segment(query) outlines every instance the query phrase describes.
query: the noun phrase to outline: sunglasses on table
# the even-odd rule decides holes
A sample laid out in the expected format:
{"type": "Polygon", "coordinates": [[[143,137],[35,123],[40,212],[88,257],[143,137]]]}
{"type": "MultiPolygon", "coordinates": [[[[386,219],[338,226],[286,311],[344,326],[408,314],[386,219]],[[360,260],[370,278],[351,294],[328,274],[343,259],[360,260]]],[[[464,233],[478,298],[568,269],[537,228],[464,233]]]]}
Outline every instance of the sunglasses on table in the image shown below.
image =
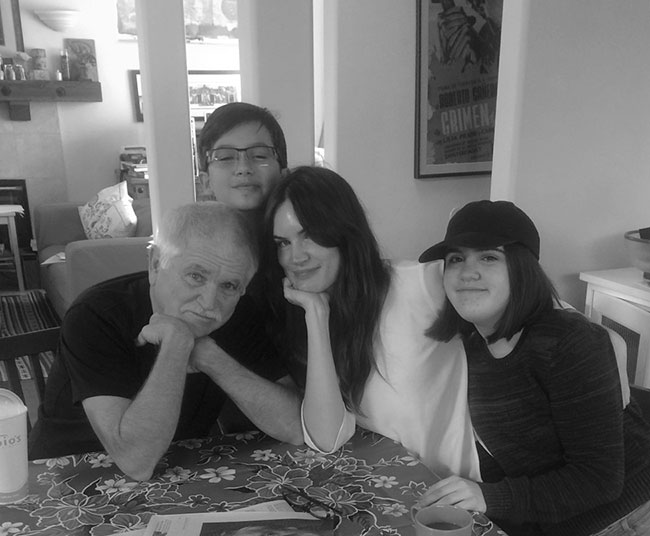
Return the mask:
{"type": "Polygon", "coordinates": [[[281,487],[283,491],[282,495],[285,501],[292,506],[295,510],[308,513],[319,519],[325,519],[332,518],[336,516],[340,517],[344,517],[342,511],[319,500],[312,497],[303,491],[286,485],[281,487]]]}

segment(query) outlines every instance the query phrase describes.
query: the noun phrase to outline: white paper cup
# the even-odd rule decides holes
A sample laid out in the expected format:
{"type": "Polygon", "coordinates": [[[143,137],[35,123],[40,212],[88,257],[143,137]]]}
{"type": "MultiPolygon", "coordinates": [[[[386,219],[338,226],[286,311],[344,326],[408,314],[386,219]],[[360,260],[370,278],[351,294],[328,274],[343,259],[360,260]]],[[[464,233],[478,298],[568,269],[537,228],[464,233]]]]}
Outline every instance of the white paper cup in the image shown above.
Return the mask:
{"type": "Polygon", "coordinates": [[[413,508],[411,513],[414,523],[415,532],[417,536],[472,536],[473,519],[469,512],[460,508],[449,505],[438,505],[434,504],[420,509],[413,508]]]}
{"type": "Polygon", "coordinates": [[[25,497],[28,491],[28,474],[27,409],[18,396],[6,389],[0,389],[0,504],[13,503],[25,497]]]}

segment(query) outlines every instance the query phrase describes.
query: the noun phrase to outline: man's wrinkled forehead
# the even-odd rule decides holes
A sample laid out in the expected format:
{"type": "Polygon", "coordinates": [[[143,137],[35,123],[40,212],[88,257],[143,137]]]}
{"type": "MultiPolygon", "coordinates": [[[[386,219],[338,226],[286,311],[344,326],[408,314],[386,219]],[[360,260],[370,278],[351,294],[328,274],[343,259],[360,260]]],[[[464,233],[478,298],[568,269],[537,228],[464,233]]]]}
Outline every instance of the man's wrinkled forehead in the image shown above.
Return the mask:
{"type": "Polygon", "coordinates": [[[191,236],[188,246],[191,244],[193,248],[199,251],[204,250],[210,251],[220,264],[235,269],[255,272],[257,268],[257,259],[252,248],[248,246],[242,238],[235,233],[224,230],[209,238],[191,236]]]}

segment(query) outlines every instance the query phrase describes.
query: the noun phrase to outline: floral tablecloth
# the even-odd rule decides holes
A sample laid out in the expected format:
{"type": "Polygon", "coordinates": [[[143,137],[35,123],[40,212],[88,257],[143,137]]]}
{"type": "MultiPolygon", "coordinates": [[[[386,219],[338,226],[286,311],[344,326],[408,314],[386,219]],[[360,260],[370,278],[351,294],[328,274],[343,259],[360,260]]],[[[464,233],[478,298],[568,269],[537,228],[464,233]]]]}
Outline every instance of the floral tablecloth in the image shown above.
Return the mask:
{"type": "MultiPolygon", "coordinates": [[[[340,512],[335,531],[336,535],[390,535],[413,536],[410,509],[417,497],[437,478],[400,445],[379,435],[359,430],[350,442],[334,454],[322,455],[305,446],[297,447],[276,441],[259,432],[183,441],[173,444],[158,466],[152,479],[146,482],[136,482],[125,477],[107,454],[102,452],[32,461],[29,468],[29,495],[18,503],[0,506],[0,536],[34,534],[46,536],[83,535],[103,536],[145,527],[152,515],[227,511],[282,498],[287,487],[303,490],[310,496],[340,512]]],[[[475,515],[474,534],[502,534],[483,516],[475,515]]]]}

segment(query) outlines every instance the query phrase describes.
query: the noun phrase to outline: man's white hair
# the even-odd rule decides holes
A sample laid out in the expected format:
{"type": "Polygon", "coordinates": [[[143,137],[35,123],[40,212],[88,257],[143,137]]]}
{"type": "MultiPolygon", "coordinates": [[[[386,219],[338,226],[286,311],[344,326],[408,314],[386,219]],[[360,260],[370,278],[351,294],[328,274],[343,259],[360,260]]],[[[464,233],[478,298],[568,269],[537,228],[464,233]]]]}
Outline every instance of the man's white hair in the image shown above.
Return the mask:
{"type": "Polygon", "coordinates": [[[219,242],[227,248],[236,248],[247,252],[254,272],[258,264],[258,243],[252,226],[242,212],[220,202],[212,201],[199,202],[187,204],[173,209],[167,212],[161,222],[152,243],[159,251],[161,267],[166,267],[171,258],[181,254],[192,239],[219,242]]]}

